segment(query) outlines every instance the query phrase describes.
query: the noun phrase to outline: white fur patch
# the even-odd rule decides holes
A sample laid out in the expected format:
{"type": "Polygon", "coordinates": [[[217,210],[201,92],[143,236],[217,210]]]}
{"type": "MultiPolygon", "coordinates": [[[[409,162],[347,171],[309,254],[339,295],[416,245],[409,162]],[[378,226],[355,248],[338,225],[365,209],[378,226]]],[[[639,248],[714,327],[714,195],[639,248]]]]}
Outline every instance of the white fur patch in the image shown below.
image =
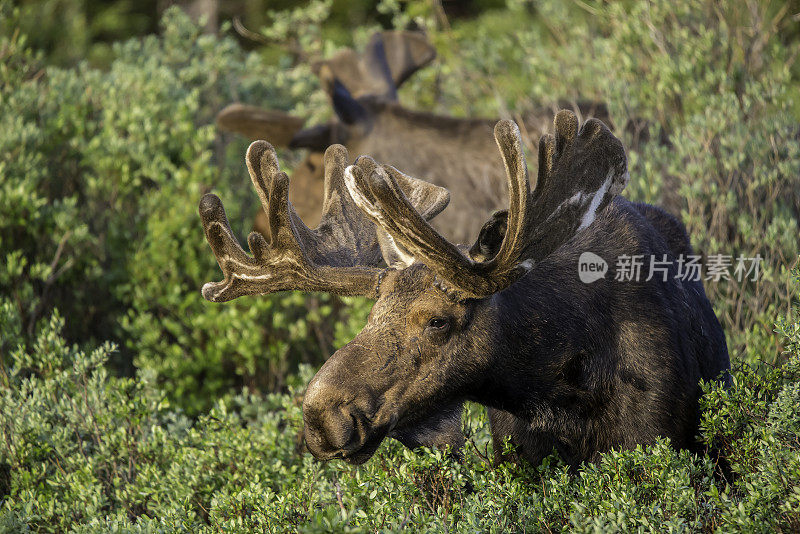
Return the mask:
{"type": "Polygon", "coordinates": [[[581,220],[580,226],[575,231],[579,231],[586,228],[593,223],[596,217],[599,206],[606,194],[618,195],[626,186],[631,178],[627,170],[622,175],[615,169],[610,169],[602,185],[597,191],[593,192],[580,191],[574,194],[568,199],[560,204],[547,218],[544,224],[548,223],[559,215],[567,206],[582,205],[588,201],[589,205],[581,220]]]}
{"type": "Polygon", "coordinates": [[[533,268],[534,264],[534,260],[529,258],[518,264],[518,266],[523,268],[525,271],[529,271],[533,268]]]}
{"type": "Polygon", "coordinates": [[[577,230],[579,231],[589,226],[595,220],[598,208],[606,193],[609,189],[616,174],[612,168],[607,175],[605,180],[601,186],[593,195],[588,210],[584,214],[577,230]]]}

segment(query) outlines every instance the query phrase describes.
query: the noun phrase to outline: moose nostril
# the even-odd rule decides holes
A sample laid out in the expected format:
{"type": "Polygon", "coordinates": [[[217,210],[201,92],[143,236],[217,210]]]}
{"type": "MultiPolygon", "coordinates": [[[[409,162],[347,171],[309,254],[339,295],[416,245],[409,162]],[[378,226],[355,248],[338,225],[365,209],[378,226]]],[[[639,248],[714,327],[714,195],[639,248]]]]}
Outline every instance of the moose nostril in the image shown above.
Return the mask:
{"type": "Polygon", "coordinates": [[[339,407],[312,413],[308,411],[304,414],[305,424],[305,441],[311,452],[318,457],[329,457],[334,454],[346,451],[352,444],[357,434],[355,420],[348,412],[339,407]]]}
{"type": "Polygon", "coordinates": [[[305,425],[305,440],[310,452],[320,459],[326,459],[346,455],[359,448],[368,432],[372,401],[364,391],[355,391],[347,386],[349,370],[341,365],[337,365],[337,353],[342,359],[342,353],[337,352],[323,366],[308,385],[303,402],[303,417],[305,425]]]}
{"type": "Polygon", "coordinates": [[[303,412],[306,429],[305,434],[306,442],[310,451],[319,457],[323,457],[340,452],[351,444],[356,433],[356,426],[352,412],[352,407],[340,398],[341,388],[333,386],[323,380],[312,380],[307,390],[303,405],[303,412]]]}

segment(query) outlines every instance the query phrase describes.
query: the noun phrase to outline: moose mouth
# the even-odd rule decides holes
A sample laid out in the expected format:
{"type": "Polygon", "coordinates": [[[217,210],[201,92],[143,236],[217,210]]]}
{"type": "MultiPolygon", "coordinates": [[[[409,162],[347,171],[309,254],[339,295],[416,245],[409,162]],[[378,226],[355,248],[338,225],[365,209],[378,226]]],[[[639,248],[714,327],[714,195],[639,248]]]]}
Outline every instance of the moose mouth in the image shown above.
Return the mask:
{"type": "Polygon", "coordinates": [[[382,442],[393,429],[395,425],[391,423],[372,428],[363,434],[366,438],[361,444],[353,444],[343,449],[333,452],[315,451],[309,444],[308,435],[306,435],[306,445],[308,449],[314,457],[321,461],[328,461],[336,459],[340,459],[353,465],[361,465],[370,459],[375,453],[382,442]]]}
{"type": "Polygon", "coordinates": [[[346,454],[341,457],[344,461],[353,465],[359,465],[363,464],[373,456],[386,436],[388,432],[376,435],[368,440],[362,447],[355,451],[346,454]]]}

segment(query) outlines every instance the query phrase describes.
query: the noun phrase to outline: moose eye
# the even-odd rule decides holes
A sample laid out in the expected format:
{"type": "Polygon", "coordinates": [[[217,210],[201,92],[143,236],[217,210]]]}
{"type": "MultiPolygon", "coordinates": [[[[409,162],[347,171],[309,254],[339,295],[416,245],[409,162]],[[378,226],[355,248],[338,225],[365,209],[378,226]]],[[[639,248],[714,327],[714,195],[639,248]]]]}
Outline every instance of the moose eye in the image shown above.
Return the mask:
{"type": "Polygon", "coordinates": [[[443,330],[449,327],[449,322],[446,318],[436,317],[429,320],[427,327],[432,329],[439,330],[443,330]]]}

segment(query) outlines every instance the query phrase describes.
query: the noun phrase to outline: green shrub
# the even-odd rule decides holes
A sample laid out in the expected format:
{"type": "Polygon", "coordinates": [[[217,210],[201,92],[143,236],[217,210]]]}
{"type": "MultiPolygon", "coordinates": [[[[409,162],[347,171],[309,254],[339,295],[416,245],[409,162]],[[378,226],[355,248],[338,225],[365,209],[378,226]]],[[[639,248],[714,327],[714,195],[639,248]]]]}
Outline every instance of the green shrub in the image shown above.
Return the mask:
{"type": "Polygon", "coordinates": [[[67,344],[59,332],[65,322],[58,313],[39,325],[35,341],[26,349],[22,320],[12,302],[1,300],[0,327],[5,355],[0,387],[0,528],[41,532],[152,531],[392,531],[407,528],[422,531],[579,531],[632,530],[750,532],[794,531],[800,524],[800,387],[800,322],[779,321],[780,342],[789,350],[785,364],[755,373],[746,366],[733,371],[733,386],[708,385],[703,402],[702,438],[714,454],[698,456],[671,448],[667,441],[629,451],[612,451],[574,473],[554,455],[538,466],[504,464],[493,468],[487,416],[482,408],[470,405],[465,418],[466,448],[462,464],[440,451],[411,451],[388,439],[371,461],[357,468],[335,461],[321,464],[302,451],[302,388],[314,370],[307,367],[290,383],[287,395],[241,395],[220,402],[193,422],[173,410],[151,371],[138,372],[136,379],[111,377],[105,366],[114,346],[107,344],[87,353],[67,344]]]}
{"type": "Polygon", "coordinates": [[[121,348],[116,367],[129,374],[132,366],[155,370],[172,400],[193,414],[208,408],[218,396],[244,385],[271,390],[282,386],[299,361],[318,362],[331,351],[336,334],[331,325],[349,321],[341,301],[327,296],[305,297],[291,293],[218,307],[201,300],[199,287],[220,275],[203,237],[196,211],[198,199],[211,188],[225,199],[234,228],[247,234],[257,202],[242,162],[246,142],[237,139],[225,144],[217,139],[212,117],[225,104],[237,98],[282,108],[292,106],[312,82],[308,66],[289,74],[242,52],[232,39],[203,35],[184,15],[173,9],[164,20],[163,36],[131,41],[114,47],[115,59],[106,73],[82,64],[73,69],[50,68],[26,48],[24,38],[13,35],[3,40],[2,98],[5,112],[0,117],[0,244],[3,260],[0,267],[0,290],[18,307],[24,330],[30,338],[35,323],[57,306],[68,319],[65,332],[69,340],[87,344],[99,339],[114,339],[121,348]]]}

